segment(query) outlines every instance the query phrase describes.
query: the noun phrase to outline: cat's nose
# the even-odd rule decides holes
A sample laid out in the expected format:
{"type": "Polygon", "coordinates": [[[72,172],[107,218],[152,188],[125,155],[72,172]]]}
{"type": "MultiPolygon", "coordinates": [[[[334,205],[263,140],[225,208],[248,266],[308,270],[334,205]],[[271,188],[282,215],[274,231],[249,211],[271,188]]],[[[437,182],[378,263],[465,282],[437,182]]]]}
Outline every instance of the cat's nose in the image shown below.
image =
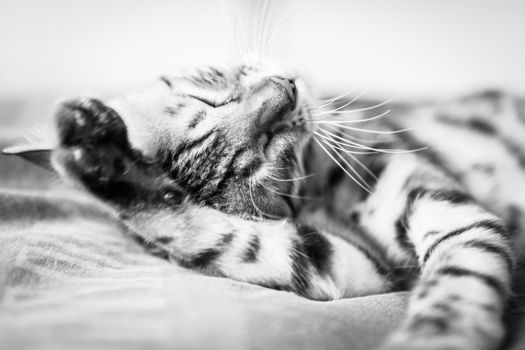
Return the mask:
{"type": "Polygon", "coordinates": [[[273,128],[277,125],[285,122],[291,111],[295,110],[296,102],[296,87],[292,80],[278,76],[272,76],[265,79],[254,94],[255,97],[262,96],[258,98],[258,102],[256,105],[255,114],[258,118],[254,119],[257,134],[264,133],[273,128]]]}
{"type": "Polygon", "coordinates": [[[269,78],[269,80],[276,84],[285,91],[287,96],[290,100],[291,104],[292,111],[295,107],[296,102],[297,98],[297,94],[296,87],[294,81],[290,79],[277,76],[272,76],[274,77],[269,78]]]}

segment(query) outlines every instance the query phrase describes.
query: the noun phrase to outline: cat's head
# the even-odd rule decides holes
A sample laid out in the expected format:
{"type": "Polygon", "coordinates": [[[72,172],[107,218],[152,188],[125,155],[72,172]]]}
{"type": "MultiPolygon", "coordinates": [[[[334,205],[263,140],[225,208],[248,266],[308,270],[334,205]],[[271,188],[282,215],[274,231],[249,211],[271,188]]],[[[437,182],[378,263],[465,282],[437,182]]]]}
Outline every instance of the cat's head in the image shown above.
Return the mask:
{"type": "Polygon", "coordinates": [[[295,74],[261,65],[241,65],[228,68],[207,68],[177,75],[163,77],[145,89],[112,99],[104,102],[118,113],[125,123],[131,144],[147,156],[155,159],[166,173],[178,183],[196,203],[207,205],[228,213],[253,217],[279,218],[289,216],[291,212],[290,199],[297,193],[296,178],[301,175],[300,153],[311,128],[309,112],[310,93],[305,83],[295,74]]]}

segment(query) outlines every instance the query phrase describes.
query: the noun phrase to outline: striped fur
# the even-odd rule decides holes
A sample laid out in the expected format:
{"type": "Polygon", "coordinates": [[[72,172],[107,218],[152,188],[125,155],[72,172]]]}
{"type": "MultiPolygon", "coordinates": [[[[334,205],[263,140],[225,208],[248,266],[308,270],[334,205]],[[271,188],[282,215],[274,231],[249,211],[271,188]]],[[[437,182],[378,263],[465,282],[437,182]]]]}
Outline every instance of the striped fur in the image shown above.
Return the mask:
{"type": "MultiPolygon", "coordinates": [[[[314,102],[302,80],[293,74],[267,66],[242,66],[222,71],[214,68],[175,77],[165,77],[148,89],[103,103],[93,99],[71,100],[56,112],[61,145],[54,153],[54,167],[108,205],[130,230],[183,266],[210,274],[291,291],[312,299],[325,300],[386,292],[415,284],[405,323],[384,346],[389,349],[496,349],[503,336],[501,317],[510,289],[519,235],[523,222],[525,174],[520,158],[525,147],[518,134],[525,131],[524,118],[514,115],[510,99],[480,97],[438,106],[423,106],[401,113],[397,119],[375,120],[361,126],[387,131],[394,127],[421,126],[416,132],[385,140],[378,138],[368,140],[374,149],[398,145],[409,147],[429,144],[432,150],[414,154],[365,154],[337,153],[334,147],[323,152],[324,145],[355,136],[342,127],[323,128],[323,123],[314,124],[310,104],[314,102]],[[350,180],[330,158],[352,167],[360,185],[350,180]]],[[[368,116],[355,113],[355,121],[368,116]]]]}

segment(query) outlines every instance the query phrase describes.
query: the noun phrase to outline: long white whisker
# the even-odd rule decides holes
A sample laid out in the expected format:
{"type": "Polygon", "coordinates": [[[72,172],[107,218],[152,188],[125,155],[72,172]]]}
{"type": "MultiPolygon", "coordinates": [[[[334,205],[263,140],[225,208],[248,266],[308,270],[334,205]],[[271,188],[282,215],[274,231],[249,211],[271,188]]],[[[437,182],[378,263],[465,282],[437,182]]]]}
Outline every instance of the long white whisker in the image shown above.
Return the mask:
{"type": "Polygon", "coordinates": [[[259,182],[259,184],[265,188],[270,192],[281,196],[284,196],[292,198],[301,199],[310,199],[310,197],[301,196],[297,195],[282,193],[276,190],[270,188],[264,185],[263,181],[259,182]]]}
{"type": "Polygon", "coordinates": [[[366,171],[375,181],[378,181],[378,179],[376,175],[367,167],[361,162],[358,158],[351,154],[348,154],[349,158],[350,157],[366,171]]]}
{"type": "Polygon", "coordinates": [[[234,38],[235,47],[238,55],[242,58],[242,57],[246,50],[246,44],[245,42],[239,43],[240,40],[242,40],[238,34],[239,32],[239,21],[237,17],[236,19],[235,17],[233,26],[234,38]]]}
{"type": "Polygon", "coordinates": [[[261,214],[264,219],[265,216],[275,219],[282,219],[280,218],[270,214],[268,214],[262,211],[255,203],[253,196],[251,183],[249,183],[249,191],[250,197],[252,204],[257,211],[261,214]]]}
{"type": "Polygon", "coordinates": [[[263,32],[261,43],[261,49],[264,53],[266,57],[270,57],[269,46],[270,34],[271,24],[271,20],[273,17],[273,13],[275,6],[271,6],[276,3],[274,2],[270,2],[267,6],[266,14],[264,24],[263,22],[262,34],[263,32]]]}
{"type": "Polygon", "coordinates": [[[261,56],[264,52],[263,51],[263,43],[264,35],[263,30],[264,32],[265,25],[267,18],[267,14],[266,9],[267,11],[268,0],[263,0],[261,7],[259,21],[257,27],[257,46],[259,58],[261,58],[261,56]]]}
{"type": "Polygon", "coordinates": [[[409,128],[394,130],[374,130],[359,128],[349,126],[345,125],[338,125],[339,128],[341,128],[355,131],[359,132],[375,134],[382,134],[386,135],[402,133],[402,132],[406,132],[414,130],[416,128],[409,128]]]}
{"type": "Polygon", "coordinates": [[[278,42],[277,39],[282,29],[282,25],[284,21],[284,20],[295,4],[295,2],[291,2],[288,8],[283,11],[279,19],[271,32],[269,36],[269,41],[267,49],[268,53],[268,55],[272,55],[276,46],[278,42]]]}
{"type": "MultiPolygon", "coordinates": [[[[334,110],[330,111],[330,114],[335,114],[334,112],[340,111],[349,106],[359,99],[362,96],[370,89],[370,85],[369,85],[361,92],[355,97],[348,102],[343,105],[339,107],[334,110]]],[[[314,115],[317,116],[317,114],[314,115]]]]}
{"type": "Polygon", "coordinates": [[[314,114],[312,115],[315,116],[320,116],[330,114],[339,114],[356,113],[371,110],[385,105],[389,103],[396,98],[398,97],[396,96],[385,101],[372,106],[357,109],[347,110],[339,110],[327,111],[314,114]]]}
{"type": "MultiPolygon", "coordinates": [[[[428,149],[428,147],[423,147],[411,150],[395,149],[380,149],[371,147],[364,145],[359,144],[341,137],[333,133],[323,129],[319,129],[319,130],[343,141],[336,141],[340,144],[345,145],[350,147],[354,146],[358,148],[365,149],[378,152],[389,154],[401,154],[418,152],[424,150],[428,149]]],[[[318,135],[318,132],[313,132],[318,135]]]]}
{"type": "MultiPolygon", "coordinates": [[[[334,153],[336,153],[339,157],[348,167],[356,176],[360,181],[363,181],[361,183],[371,191],[373,189],[372,188],[366,181],[352,166],[345,158],[343,158],[345,157],[335,150],[334,149],[334,153]]],[[[333,147],[331,145],[325,142],[329,147],[333,147]]]]}
{"type": "Polygon", "coordinates": [[[314,123],[329,124],[339,124],[354,123],[358,123],[367,122],[379,119],[384,117],[388,115],[391,111],[391,109],[388,110],[376,116],[363,119],[349,120],[315,120],[311,121],[314,123]]]}
{"type": "Polygon", "coordinates": [[[299,177],[287,179],[280,179],[272,176],[268,174],[267,176],[272,179],[276,181],[287,182],[299,181],[305,179],[312,177],[316,175],[314,172],[313,174],[311,174],[299,177]]]}
{"type": "Polygon", "coordinates": [[[371,154],[378,153],[378,151],[352,151],[343,147],[348,147],[356,149],[360,149],[362,150],[367,148],[362,147],[354,146],[342,143],[322,134],[316,133],[316,136],[321,137],[322,139],[327,141],[332,144],[335,144],[334,147],[346,153],[361,154],[371,154]]]}
{"type": "Polygon", "coordinates": [[[291,8],[294,3],[291,3],[288,7],[287,9],[286,9],[282,12],[280,17],[276,24],[272,28],[268,28],[267,33],[267,38],[265,48],[266,51],[270,57],[273,55],[273,52],[277,43],[277,39],[284,20],[291,8]]]}
{"type": "Polygon", "coordinates": [[[317,100],[322,103],[318,104],[320,105],[311,105],[312,109],[317,109],[324,106],[328,105],[353,93],[356,89],[356,87],[355,87],[350,90],[340,95],[333,98],[321,100],[317,100]]]}
{"type": "Polygon", "coordinates": [[[251,42],[249,39],[246,26],[241,19],[247,16],[241,16],[242,9],[241,11],[240,7],[240,3],[236,2],[235,6],[233,8],[234,14],[235,12],[236,23],[238,23],[238,27],[240,34],[240,39],[242,43],[243,60],[247,61],[250,57],[251,49],[251,42]]]}
{"type": "Polygon", "coordinates": [[[373,151],[352,151],[342,147],[344,147],[345,146],[335,145],[331,143],[326,139],[324,139],[320,141],[322,141],[329,145],[333,148],[341,151],[345,153],[346,154],[353,154],[360,155],[375,154],[379,152],[373,151]]]}
{"type": "Polygon", "coordinates": [[[371,194],[371,191],[358,181],[355,178],[355,177],[350,174],[348,170],[347,171],[336,158],[328,151],[318,139],[314,137],[314,140],[323,150],[350,178],[364,190],[366,191],[366,192],[371,194]]]}
{"type": "Polygon", "coordinates": [[[228,30],[232,30],[232,36],[233,44],[235,48],[237,55],[240,55],[240,52],[237,39],[237,35],[236,31],[235,24],[232,24],[230,19],[226,14],[226,12],[224,8],[224,4],[223,2],[219,0],[215,0],[216,7],[217,7],[225,23],[228,28],[228,30]]]}
{"type": "MultiPolygon", "coordinates": [[[[371,135],[367,135],[372,139],[366,139],[352,135],[348,135],[350,134],[346,132],[344,133],[345,139],[349,139],[353,140],[356,142],[361,142],[363,145],[369,143],[367,144],[372,144],[377,143],[380,138],[382,138],[390,136],[391,135],[379,135],[375,134],[371,135]]],[[[340,132],[341,130],[338,125],[328,124],[323,124],[322,127],[323,128],[319,127],[318,130],[324,131],[328,131],[328,130],[324,128],[329,128],[333,130],[333,132],[340,132]]]]}
{"type": "Polygon", "coordinates": [[[336,134],[326,130],[320,128],[319,131],[322,132],[330,136],[326,136],[316,131],[315,130],[314,135],[327,137],[331,136],[342,141],[336,141],[334,138],[334,142],[335,142],[341,145],[347,146],[353,148],[361,149],[376,150],[369,146],[359,144],[359,143],[349,140],[346,139],[336,134]]]}

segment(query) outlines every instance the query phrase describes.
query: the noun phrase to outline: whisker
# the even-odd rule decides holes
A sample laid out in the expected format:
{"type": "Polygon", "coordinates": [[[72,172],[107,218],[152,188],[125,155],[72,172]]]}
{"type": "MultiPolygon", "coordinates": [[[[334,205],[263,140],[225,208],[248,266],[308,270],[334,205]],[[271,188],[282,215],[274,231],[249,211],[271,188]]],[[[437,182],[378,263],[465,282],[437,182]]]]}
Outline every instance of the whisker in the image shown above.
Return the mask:
{"type": "Polygon", "coordinates": [[[366,166],[361,162],[358,158],[351,154],[348,154],[348,156],[352,158],[357,164],[361,166],[362,170],[363,168],[377,183],[378,179],[377,176],[366,166]]]}
{"type": "MultiPolygon", "coordinates": [[[[338,139],[343,141],[335,141],[339,144],[350,147],[354,146],[358,148],[379,152],[387,154],[402,154],[418,152],[424,150],[428,149],[428,147],[423,147],[411,150],[397,149],[383,149],[375,148],[364,145],[359,144],[349,140],[343,138],[333,133],[323,129],[318,129],[338,139]]],[[[316,131],[315,134],[319,135],[316,131]]]]}
{"type": "Polygon", "coordinates": [[[314,140],[323,150],[350,178],[359,186],[368,193],[371,194],[371,191],[358,181],[355,178],[355,177],[350,174],[348,170],[347,171],[336,158],[328,151],[318,139],[314,137],[314,140]]]}
{"type": "Polygon", "coordinates": [[[338,125],[339,128],[347,129],[359,132],[377,134],[382,134],[386,135],[395,134],[411,131],[416,129],[414,128],[409,128],[394,130],[375,130],[367,129],[352,127],[344,125],[338,125]]]}
{"type": "Polygon", "coordinates": [[[269,36],[267,51],[269,56],[271,56],[274,52],[278,43],[278,41],[277,40],[283,27],[282,26],[283,23],[285,19],[296,3],[297,2],[291,2],[287,8],[282,12],[280,17],[269,36]]]}
{"type": "Polygon", "coordinates": [[[317,100],[322,103],[318,104],[320,105],[315,105],[309,106],[313,109],[320,108],[320,107],[328,105],[353,93],[356,89],[356,87],[355,87],[350,90],[340,95],[333,98],[321,100],[317,100]]]}
{"type": "MultiPolygon", "coordinates": [[[[244,53],[246,49],[246,45],[245,38],[244,39],[240,39],[239,32],[240,25],[239,23],[239,19],[235,17],[233,25],[234,39],[235,47],[238,55],[242,58],[243,54],[244,53]],[[239,43],[239,39],[240,40],[244,41],[241,43],[239,43]]],[[[242,32],[241,35],[243,35],[242,32]]]]}
{"type": "Polygon", "coordinates": [[[369,146],[363,145],[362,145],[356,142],[348,140],[329,131],[320,128],[319,131],[323,132],[329,136],[324,135],[316,131],[313,133],[316,135],[324,138],[328,138],[330,136],[334,137],[342,141],[338,141],[332,138],[333,142],[334,142],[341,145],[350,147],[352,148],[363,149],[376,150],[369,146]]]}
{"type": "Polygon", "coordinates": [[[267,176],[272,179],[276,181],[286,182],[290,182],[303,180],[314,176],[317,175],[314,173],[312,174],[311,174],[299,177],[287,179],[280,179],[272,176],[268,174],[267,176]]]}
{"type": "Polygon", "coordinates": [[[251,59],[252,51],[252,42],[248,34],[248,30],[245,22],[240,19],[248,16],[241,16],[242,9],[240,7],[240,3],[235,1],[235,6],[233,6],[233,10],[235,14],[236,23],[238,24],[238,28],[240,33],[240,39],[242,42],[242,61],[248,61],[251,59]]]}
{"type": "Polygon", "coordinates": [[[339,110],[327,111],[314,114],[312,115],[315,116],[320,116],[330,114],[339,114],[356,113],[370,110],[378,108],[387,104],[394,100],[394,99],[398,97],[396,96],[385,101],[372,106],[357,109],[349,110],[339,110]]]}
{"type": "MultiPolygon", "coordinates": [[[[369,85],[361,92],[355,97],[348,102],[341,106],[331,111],[330,110],[330,114],[334,114],[334,112],[340,111],[345,108],[349,106],[359,99],[362,96],[369,90],[370,86],[371,85],[369,85]]],[[[316,116],[318,115],[316,114],[315,114],[316,116]]]]}
{"type": "Polygon", "coordinates": [[[313,123],[330,124],[337,124],[354,123],[358,123],[367,122],[379,119],[384,117],[388,115],[391,111],[391,109],[388,110],[376,116],[363,119],[349,120],[312,120],[313,123]]]}
{"type": "Polygon", "coordinates": [[[262,181],[258,183],[270,192],[281,196],[283,196],[299,199],[311,199],[311,197],[308,197],[296,195],[290,194],[282,193],[276,190],[274,190],[264,185],[263,181],[262,181]]]}
{"type": "MultiPolygon", "coordinates": [[[[226,13],[223,2],[219,0],[215,0],[215,4],[219,11],[227,27],[227,29],[232,31],[232,39],[237,55],[240,55],[240,52],[237,39],[237,35],[236,31],[235,24],[232,25],[231,21],[229,16],[226,15],[226,13]]],[[[235,23],[235,18],[234,21],[235,23]]]]}
{"type": "Polygon", "coordinates": [[[267,12],[268,0],[263,0],[260,11],[260,19],[257,25],[256,40],[257,38],[257,48],[259,56],[260,59],[263,53],[264,55],[263,48],[264,32],[263,32],[266,24],[267,18],[267,12]]]}
{"type": "MultiPolygon", "coordinates": [[[[373,179],[377,181],[377,178],[374,173],[370,170],[360,161],[351,153],[363,154],[370,153],[377,153],[375,152],[363,152],[361,153],[342,150],[346,152],[349,157],[350,157],[359,165],[370,175],[371,175],[373,179]]],[[[370,185],[361,176],[346,160],[347,159],[343,159],[358,177],[371,189],[370,185]]],[[[335,146],[330,144],[329,142],[325,142],[326,144],[332,148],[337,148],[335,149],[339,148],[335,146]]]]}
{"type": "MultiPolygon", "coordinates": [[[[370,144],[374,144],[378,142],[378,140],[382,141],[383,138],[391,136],[392,135],[380,135],[376,134],[368,135],[369,139],[365,139],[354,135],[350,135],[348,134],[350,133],[346,132],[344,134],[345,138],[351,139],[352,140],[361,142],[363,145],[367,143],[370,144]]],[[[333,130],[335,132],[341,132],[342,130],[337,125],[327,124],[323,124],[321,129],[319,126],[318,130],[325,131],[329,131],[324,128],[329,128],[333,130]]]]}
{"type": "Polygon", "coordinates": [[[354,151],[346,149],[341,146],[338,146],[330,143],[328,140],[324,139],[325,140],[320,140],[330,145],[333,148],[341,151],[345,153],[346,154],[366,155],[371,154],[376,154],[380,152],[374,151],[354,151]]]}
{"type": "Polygon", "coordinates": [[[320,137],[324,140],[328,141],[332,143],[335,143],[335,145],[332,144],[332,146],[338,149],[347,153],[360,154],[374,154],[379,152],[377,151],[352,151],[342,147],[348,147],[358,149],[367,149],[363,147],[362,147],[347,145],[344,144],[326,136],[318,133],[316,135],[320,137]]]}
{"type": "Polygon", "coordinates": [[[253,206],[261,215],[261,218],[267,217],[275,219],[283,219],[275,216],[264,212],[256,205],[254,200],[252,190],[252,186],[250,182],[248,187],[249,189],[250,198],[253,206]]]}
{"type": "MultiPolygon", "coordinates": [[[[366,181],[352,166],[344,157],[343,155],[342,155],[338,152],[334,150],[334,151],[339,157],[352,171],[358,178],[358,179],[363,182],[361,183],[365,186],[371,191],[372,191],[372,188],[366,181]]],[[[329,147],[333,147],[331,146],[325,142],[329,147]]]]}
{"type": "Polygon", "coordinates": [[[261,23],[260,33],[259,34],[260,38],[259,45],[259,49],[262,54],[264,58],[268,58],[270,56],[267,48],[268,44],[269,29],[268,28],[271,23],[271,17],[272,5],[275,2],[270,2],[270,0],[263,0],[262,18],[261,23]]]}

